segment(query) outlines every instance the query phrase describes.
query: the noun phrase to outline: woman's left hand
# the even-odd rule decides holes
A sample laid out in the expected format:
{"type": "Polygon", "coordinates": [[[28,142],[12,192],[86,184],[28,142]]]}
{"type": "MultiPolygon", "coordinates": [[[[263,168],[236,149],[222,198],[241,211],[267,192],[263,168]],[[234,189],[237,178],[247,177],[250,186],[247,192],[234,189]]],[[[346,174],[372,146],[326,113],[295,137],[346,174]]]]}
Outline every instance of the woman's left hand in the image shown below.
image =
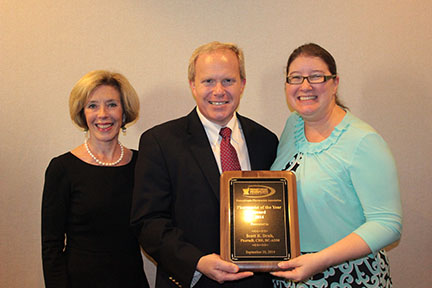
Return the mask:
{"type": "Polygon", "coordinates": [[[352,233],[334,244],[316,253],[305,254],[287,261],[280,262],[278,266],[285,271],[270,272],[272,275],[295,281],[303,281],[318,273],[322,272],[330,266],[337,265],[343,262],[362,257],[368,255],[371,251],[368,245],[361,237],[354,233],[352,233]]]}
{"type": "Polygon", "coordinates": [[[296,282],[305,280],[318,273],[321,272],[327,268],[320,256],[319,253],[312,253],[310,254],[305,254],[287,261],[280,262],[278,265],[284,271],[270,272],[274,276],[279,277],[294,281],[296,282]]]}

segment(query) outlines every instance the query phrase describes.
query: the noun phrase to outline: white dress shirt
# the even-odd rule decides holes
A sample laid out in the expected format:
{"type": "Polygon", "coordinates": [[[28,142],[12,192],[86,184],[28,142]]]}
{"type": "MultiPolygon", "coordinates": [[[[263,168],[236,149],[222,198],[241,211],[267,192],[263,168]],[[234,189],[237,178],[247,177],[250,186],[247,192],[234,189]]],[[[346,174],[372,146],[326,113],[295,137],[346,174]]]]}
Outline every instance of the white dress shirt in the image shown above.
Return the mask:
{"type": "Polygon", "coordinates": [[[231,120],[225,126],[221,126],[212,122],[202,115],[197,107],[197,112],[206,132],[208,138],[215,158],[220,172],[221,174],[222,172],[220,154],[220,145],[222,138],[219,134],[221,128],[225,127],[229,127],[232,131],[231,138],[231,143],[234,147],[237,153],[238,158],[240,163],[241,170],[249,171],[251,169],[248,151],[246,143],[240,123],[235,113],[231,120]]]}

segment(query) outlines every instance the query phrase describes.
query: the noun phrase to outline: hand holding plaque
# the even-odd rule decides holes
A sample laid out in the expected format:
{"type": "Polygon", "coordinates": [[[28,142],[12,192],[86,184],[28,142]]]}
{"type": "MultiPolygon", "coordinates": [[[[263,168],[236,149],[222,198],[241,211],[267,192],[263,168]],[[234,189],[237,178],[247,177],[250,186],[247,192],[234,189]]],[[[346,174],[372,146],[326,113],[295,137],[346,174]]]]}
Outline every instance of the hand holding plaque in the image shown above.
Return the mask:
{"type": "Polygon", "coordinates": [[[280,270],[277,265],[281,261],[285,261],[300,255],[297,208],[296,185],[295,175],[288,171],[228,171],[221,174],[220,189],[221,221],[220,225],[221,245],[221,259],[237,264],[241,271],[275,271],[280,270]]]}

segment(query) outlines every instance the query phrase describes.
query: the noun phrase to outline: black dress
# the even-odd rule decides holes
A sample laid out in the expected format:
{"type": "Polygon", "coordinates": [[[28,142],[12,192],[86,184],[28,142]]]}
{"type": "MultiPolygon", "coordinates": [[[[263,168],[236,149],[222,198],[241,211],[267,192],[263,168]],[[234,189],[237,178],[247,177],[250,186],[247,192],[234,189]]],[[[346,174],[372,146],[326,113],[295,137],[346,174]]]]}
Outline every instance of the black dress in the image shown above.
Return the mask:
{"type": "Polygon", "coordinates": [[[135,163],[137,158],[137,151],[133,151],[132,161],[126,165],[115,167],[107,167],[95,166],[84,162],[69,152],[52,159],[46,171],[42,203],[42,250],[43,268],[46,287],[78,287],[82,288],[89,287],[123,287],[137,288],[149,287],[144,271],[142,259],[138,242],[129,227],[135,163]]]}

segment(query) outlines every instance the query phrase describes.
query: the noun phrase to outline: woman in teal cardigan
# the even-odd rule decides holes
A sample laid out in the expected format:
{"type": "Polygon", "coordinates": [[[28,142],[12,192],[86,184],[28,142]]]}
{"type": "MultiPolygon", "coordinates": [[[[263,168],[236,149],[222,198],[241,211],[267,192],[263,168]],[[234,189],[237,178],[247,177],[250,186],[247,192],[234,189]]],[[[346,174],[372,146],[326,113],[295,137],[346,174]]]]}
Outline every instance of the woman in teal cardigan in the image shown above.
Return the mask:
{"type": "Polygon", "coordinates": [[[335,62],[331,54],[318,45],[311,43],[298,47],[290,56],[287,66],[286,96],[288,104],[294,111],[288,119],[279,144],[277,157],[271,170],[291,170],[296,174],[297,182],[301,256],[278,264],[284,270],[271,273],[278,277],[273,280],[274,287],[392,287],[387,258],[383,248],[399,239],[401,235],[402,224],[402,213],[399,188],[395,162],[389,148],[381,136],[370,126],[350,113],[337,97],[337,90],[339,82],[335,62]]]}

